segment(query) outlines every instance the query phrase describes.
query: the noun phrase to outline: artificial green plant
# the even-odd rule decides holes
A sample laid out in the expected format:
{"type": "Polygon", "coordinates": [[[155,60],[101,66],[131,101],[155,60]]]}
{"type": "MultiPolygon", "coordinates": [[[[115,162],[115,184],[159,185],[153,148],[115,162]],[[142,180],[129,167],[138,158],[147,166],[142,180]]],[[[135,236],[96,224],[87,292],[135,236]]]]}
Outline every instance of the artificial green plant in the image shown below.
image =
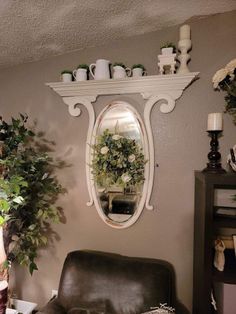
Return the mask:
{"type": "Polygon", "coordinates": [[[0,117],[0,227],[3,231],[6,256],[6,260],[2,266],[1,271],[11,262],[16,262],[21,265],[28,266],[31,274],[37,269],[36,261],[38,249],[47,244],[48,240],[52,238],[51,222],[60,222],[60,211],[55,205],[58,195],[64,191],[54,175],[55,167],[59,166],[45,151],[46,144],[37,136],[31,130],[26,127],[27,117],[23,115],[16,119],[12,118],[10,123],[6,122],[0,117]]]}

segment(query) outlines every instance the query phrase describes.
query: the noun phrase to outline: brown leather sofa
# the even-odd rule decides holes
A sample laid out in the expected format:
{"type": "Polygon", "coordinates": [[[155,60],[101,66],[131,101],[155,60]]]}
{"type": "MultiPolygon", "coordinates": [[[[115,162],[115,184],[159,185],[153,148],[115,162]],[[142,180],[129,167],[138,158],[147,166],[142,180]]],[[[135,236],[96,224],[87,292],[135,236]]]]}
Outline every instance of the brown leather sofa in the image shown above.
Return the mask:
{"type": "Polygon", "coordinates": [[[76,251],[69,253],[64,263],[59,286],[58,297],[50,301],[40,313],[50,314],[139,314],[148,311],[152,307],[158,306],[162,303],[166,303],[172,307],[176,306],[174,282],[174,273],[171,265],[166,262],[159,260],[143,258],[127,257],[116,254],[92,251],[76,251]]]}

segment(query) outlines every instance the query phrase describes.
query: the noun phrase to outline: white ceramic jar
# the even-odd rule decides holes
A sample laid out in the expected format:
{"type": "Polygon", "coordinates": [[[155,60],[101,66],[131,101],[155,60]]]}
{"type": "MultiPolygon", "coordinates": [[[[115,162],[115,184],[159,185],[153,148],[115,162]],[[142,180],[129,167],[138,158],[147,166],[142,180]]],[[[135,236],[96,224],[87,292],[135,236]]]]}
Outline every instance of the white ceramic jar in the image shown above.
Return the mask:
{"type": "Polygon", "coordinates": [[[141,68],[139,67],[135,68],[133,68],[132,71],[132,77],[140,77],[148,74],[147,73],[147,72],[141,68]]]}
{"type": "Polygon", "coordinates": [[[63,73],[61,74],[61,78],[62,82],[71,82],[72,80],[72,73],[66,72],[68,73],[63,73]]]}

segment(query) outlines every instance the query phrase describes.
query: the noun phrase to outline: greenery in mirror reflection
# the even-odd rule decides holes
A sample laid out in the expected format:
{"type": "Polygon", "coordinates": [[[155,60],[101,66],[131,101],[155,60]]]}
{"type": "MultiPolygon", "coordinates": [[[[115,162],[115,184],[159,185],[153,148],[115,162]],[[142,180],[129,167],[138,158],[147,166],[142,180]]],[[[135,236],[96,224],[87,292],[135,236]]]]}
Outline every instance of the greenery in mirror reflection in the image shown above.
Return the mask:
{"type": "Polygon", "coordinates": [[[96,144],[92,147],[93,149],[92,172],[94,179],[98,186],[103,187],[108,187],[114,185],[123,187],[136,186],[141,185],[144,181],[144,170],[146,161],[142,149],[136,140],[113,133],[106,129],[101,136],[96,137],[96,144]]]}

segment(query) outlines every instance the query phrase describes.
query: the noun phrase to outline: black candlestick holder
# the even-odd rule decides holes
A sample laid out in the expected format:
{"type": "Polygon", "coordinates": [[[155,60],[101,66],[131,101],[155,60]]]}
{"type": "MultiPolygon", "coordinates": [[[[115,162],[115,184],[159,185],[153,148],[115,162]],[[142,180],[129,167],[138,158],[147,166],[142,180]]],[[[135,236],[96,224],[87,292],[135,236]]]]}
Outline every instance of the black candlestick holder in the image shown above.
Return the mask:
{"type": "Polygon", "coordinates": [[[221,155],[218,149],[219,146],[218,137],[221,132],[221,131],[216,130],[214,131],[207,131],[208,133],[211,138],[210,144],[211,150],[208,154],[208,157],[209,163],[207,163],[207,167],[201,172],[218,173],[223,173],[227,172],[223,169],[220,162],[221,158],[221,155]]]}

